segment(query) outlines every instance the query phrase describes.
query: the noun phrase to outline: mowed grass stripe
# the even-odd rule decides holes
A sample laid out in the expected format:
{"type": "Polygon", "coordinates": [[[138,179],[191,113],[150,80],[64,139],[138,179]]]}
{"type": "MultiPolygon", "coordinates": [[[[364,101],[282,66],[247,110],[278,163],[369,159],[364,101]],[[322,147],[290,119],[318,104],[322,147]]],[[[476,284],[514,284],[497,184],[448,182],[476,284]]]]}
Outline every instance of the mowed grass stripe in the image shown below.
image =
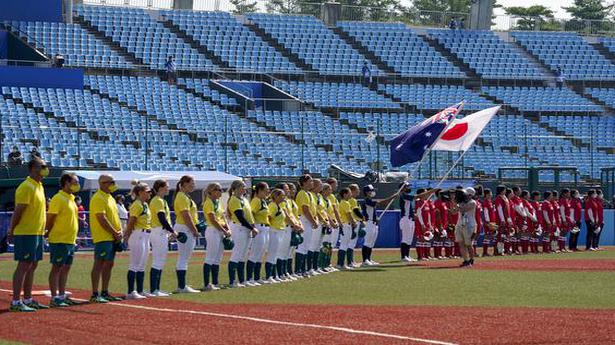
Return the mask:
{"type": "MultiPolygon", "coordinates": [[[[385,264],[381,267],[334,273],[290,283],[242,289],[228,289],[210,293],[175,295],[170,298],[202,303],[314,304],[365,305],[423,305],[446,306],[489,306],[579,308],[615,308],[615,275],[611,272],[584,272],[566,271],[550,272],[460,269],[410,267],[396,263],[399,254],[393,251],[376,252],[375,259],[385,264]]],[[[69,287],[90,290],[91,255],[78,255],[69,279],[69,287]]],[[[540,260],[615,259],[614,250],[595,253],[584,253],[519,257],[492,258],[488,260],[540,260]]],[[[121,294],[125,293],[127,256],[117,258],[110,290],[121,294]]],[[[202,288],[202,252],[197,252],[188,271],[188,281],[193,287],[202,288]]],[[[176,256],[170,255],[162,281],[163,289],[170,291],[175,288],[176,281],[174,268],[176,256]]],[[[47,261],[42,261],[37,271],[36,284],[45,285],[50,266],[47,261]]],[[[8,280],[14,268],[14,261],[5,261],[0,267],[0,276],[8,280]]],[[[224,283],[228,281],[226,262],[222,264],[220,279],[224,283]]]]}

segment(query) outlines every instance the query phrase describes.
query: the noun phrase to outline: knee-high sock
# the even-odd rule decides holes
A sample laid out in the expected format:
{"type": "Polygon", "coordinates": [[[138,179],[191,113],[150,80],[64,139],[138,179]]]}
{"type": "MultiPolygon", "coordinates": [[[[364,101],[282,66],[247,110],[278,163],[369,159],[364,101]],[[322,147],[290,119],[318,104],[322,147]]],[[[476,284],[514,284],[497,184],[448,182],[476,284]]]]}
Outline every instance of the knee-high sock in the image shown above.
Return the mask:
{"type": "Polygon", "coordinates": [[[150,292],[152,292],[152,293],[157,290],[159,290],[158,283],[160,271],[154,268],[151,268],[150,271],[150,292]]]}
{"type": "Polygon", "coordinates": [[[160,290],[161,279],[162,275],[162,270],[157,270],[157,272],[156,287],[155,285],[156,290],[160,290]]]}
{"type": "Polygon", "coordinates": [[[346,252],[347,263],[350,267],[354,262],[354,250],[351,248],[349,248],[346,252]]]}
{"type": "Polygon", "coordinates": [[[266,276],[265,276],[267,280],[272,277],[272,264],[268,262],[266,262],[265,265],[265,272],[266,276]]]}
{"type": "Polygon", "coordinates": [[[178,288],[182,289],[185,288],[186,284],[186,270],[176,270],[176,272],[178,283],[178,288]]]}
{"type": "Polygon", "coordinates": [[[406,249],[408,245],[407,244],[402,242],[400,246],[400,251],[401,259],[403,259],[407,256],[408,256],[406,249]]]}
{"type": "Polygon", "coordinates": [[[312,268],[313,262],[312,264],[313,258],[313,253],[312,251],[308,251],[307,256],[307,271],[311,270],[312,268]]]}
{"type": "Polygon", "coordinates": [[[256,262],[254,266],[254,279],[256,280],[260,280],[261,278],[261,273],[262,263],[260,262],[256,262]]]}
{"type": "Polygon", "coordinates": [[[219,283],[219,279],[218,281],[219,275],[219,270],[220,266],[218,265],[211,265],[212,280],[212,284],[214,285],[218,285],[219,283]]]}
{"type": "Polygon", "coordinates": [[[239,283],[244,283],[245,281],[245,262],[238,262],[237,265],[237,271],[238,279],[239,283]]]}
{"type": "Polygon", "coordinates": [[[235,281],[235,274],[237,266],[237,263],[230,261],[229,261],[228,265],[229,283],[230,284],[232,285],[235,281]]]}
{"type": "Polygon", "coordinates": [[[253,280],[254,271],[255,265],[255,263],[249,260],[248,260],[246,265],[247,269],[247,280],[249,281],[253,280]]]}
{"type": "Polygon", "coordinates": [[[364,245],[361,249],[362,257],[362,261],[365,262],[368,260],[369,260],[369,256],[368,251],[369,253],[369,248],[365,246],[364,245]]]}
{"type": "Polygon", "coordinates": [[[293,259],[287,259],[286,262],[285,273],[292,275],[293,273],[293,259]]]}
{"type": "Polygon", "coordinates": [[[281,259],[277,259],[276,262],[277,277],[281,277],[285,275],[284,269],[285,261],[281,259]]]}
{"type": "Polygon", "coordinates": [[[302,273],[302,263],[303,257],[304,255],[300,253],[296,253],[295,258],[295,273],[299,274],[302,273]]]}
{"type": "Polygon", "coordinates": [[[142,294],[144,289],[144,282],[145,272],[141,271],[137,271],[139,272],[136,272],[136,284],[137,292],[140,294],[142,294]]]}
{"type": "Polygon", "coordinates": [[[136,290],[134,288],[136,276],[136,272],[134,271],[129,270],[127,274],[128,293],[129,294],[136,290]]]}
{"type": "Polygon", "coordinates": [[[318,270],[319,266],[320,253],[322,252],[318,251],[315,251],[314,253],[313,251],[312,268],[314,270],[318,270]]]}
{"type": "Polygon", "coordinates": [[[206,287],[209,285],[210,281],[210,277],[211,267],[209,264],[205,263],[203,265],[203,266],[204,287],[206,287]]]}
{"type": "Polygon", "coordinates": [[[337,266],[343,267],[344,266],[344,262],[346,254],[346,251],[339,249],[337,255],[337,266]]]}

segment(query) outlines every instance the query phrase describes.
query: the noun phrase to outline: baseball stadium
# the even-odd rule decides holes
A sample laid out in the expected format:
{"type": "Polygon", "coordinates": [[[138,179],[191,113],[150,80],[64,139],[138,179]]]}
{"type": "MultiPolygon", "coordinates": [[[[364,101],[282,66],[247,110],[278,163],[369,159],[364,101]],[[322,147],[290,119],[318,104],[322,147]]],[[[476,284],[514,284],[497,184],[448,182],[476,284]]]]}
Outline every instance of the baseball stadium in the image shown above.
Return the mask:
{"type": "Polygon", "coordinates": [[[0,344],[501,344],[615,344],[615,3],[611,0],[360,0],[21,0],[0,2],[0,344]]]}

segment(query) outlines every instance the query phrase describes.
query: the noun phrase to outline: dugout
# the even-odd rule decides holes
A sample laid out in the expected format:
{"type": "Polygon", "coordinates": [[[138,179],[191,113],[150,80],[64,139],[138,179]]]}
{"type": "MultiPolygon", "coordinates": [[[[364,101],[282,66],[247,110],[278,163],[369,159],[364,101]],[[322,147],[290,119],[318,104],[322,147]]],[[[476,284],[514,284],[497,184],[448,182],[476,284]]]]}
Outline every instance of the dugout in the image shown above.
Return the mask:
{"type": "Polygon", "coordinates": [[[502,167],[498,169],[498,179],[502,184],[511,185],[516,185],[524,189],[531,190],[540,190],[551,189],[559,190],[562,188],[570,188],[579,189],[579,173],[577,167],[549,166],[542,166],[540,167],[502,167]]]}
{"type": "MultiPolygon", "coordinates": [[[[605,198],[609,199],[615,196],[615,167],[611,167],[607,168],[601,168],[601,183],[605,197],[605,198]]],[[[615,208],[615,205],[612,206],[615,208]]]]}

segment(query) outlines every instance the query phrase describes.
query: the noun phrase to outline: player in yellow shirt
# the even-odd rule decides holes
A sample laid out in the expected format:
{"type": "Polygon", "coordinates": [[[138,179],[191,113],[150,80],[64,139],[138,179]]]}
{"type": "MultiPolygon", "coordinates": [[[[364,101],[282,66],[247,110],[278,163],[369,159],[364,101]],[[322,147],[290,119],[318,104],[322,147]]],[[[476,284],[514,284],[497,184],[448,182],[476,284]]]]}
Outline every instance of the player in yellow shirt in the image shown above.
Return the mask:
{"type": "Polygon", "coordinates": [[[360,194],[360,187],[356,184],[352,184],[348,187],[351,192],[351,197],[349,201],[352,211],[352,215],[354,219],[357,224],[353,229],[351,239],[348,246],[348,250],[346,251],[347,261],[347,265],[353,267],[360,267],[360,264],[354,261],[354,249],[356,246],[358,239],[357,235],[359,228],[362,224],[363,220],[363,214],[360,206],[358,202],[357,198],[360,194]]]}
{"type": "Polygon", "coordinates": [[[308,275],[308,271],[312,266],[313,254],[309,249],[313,235],[317,230],[320,224],[319,224],[316,213],[316,200],[314,195],[311,191],[313,188],[313,179],[308,173],[299,178],[299,184],[301,189],[297,194],[295,199],[299,209],[300,220],[304,230],[303,235],[304,240],[298,247],[296,251],[296,260],[295,273],[299,275],[306,276],[308,275]]]}
{"type": "Polygon", "coordinates": [[[72,174],[63,174],[60,179],[60,190],[51,200],[47,214],[46,228],[48,229],[46,234],[49,243],[50,261],[52,265],[49,276],[49,283],[51,295],[50,307],[66,307],[75,304],[77,304],[65,295],[65,289],[68,276],[73,261],[76,239],[79,227],[78,222],[78,210],[74,194],[80,191],[79,181],[76,175],[72,174]]]}
{"type": "Polygon", "coordinates": [[[167,202],[165,198],[169,193],[169,183],[165,180],[156,180],[152,186],[152,190],[154,195],[149,204],[152,217],[152,231],[150,235],[150,240],[152,251],[152,263],[150,273],[150,294],[157,297],[166,297],[170,294],[160,289],[160,283],[162,275],[162,271],[165,265],[168,253],[168,249],[169,237],[175,237],[175,233],[171,224],[170,210],[167,202]]]}
{"type": "Polygon", "coordinates": [[[337,242],[337,235],[339,232],[339,225],[333,202],[331,202],[331,195],[337,204],[337,200],[333,194],[331,185],[324,183],[322,189],[321,194],[324,204],[324,211],[328,219],[329,225],[329,229],[323,239],[322,248],[319,259],[319,267],[322,271],[327,272],[337,271],[338,270],[331,266],[331,257],[334,244],[337,242]]]}
{"type": "Polygon", "coordinates": [[[231,236],[231,232],[227,224],[225,217],[225,210],[220,201],[222,194],[222,189],[220,184],[211,182],[203,192],[203,213],[208,226],[205,232],[205,236],[207,243],[207,249],[203,266],[204,286],[206,291],[210,291],[219,290],[219,270],[224,250],[223,239],[231,236]],[[211,273],[211,284],[209,278],[211,273]]]}
{"type": "Polygon", "coordinates": [[[357,224],[354,216],[353,218],[353,210],[350,202],[352,194],[349,188],[343,188],[340,192],[339,212],[341,223],[341,233],[337,264],[336,268],[341,269],[352,269],[350,265],[345,265],[346,253],[350,250],[350,246],[352,242],[352,234],[357,224]]]}
{"type": "Polygon", "coordinates": [[[283,189],[274,189],[271,193],[271,201],[268,206],[268,215],[270,223],[269,240],[265,266],[266,280],[270,282],[282,282],[287,281],[283,271],[284,263],[280,256],[280,248],[284,234],[287,225],[286,221],[287,217],[286,213],[287,209],[285,202],[285,195],[283,189]]]}
{"type": "Polygon", "coordinates": [[[198,223],[198,212],[196,203],[193,201],[189,194],[193,192],[195,188],[195,182],[192,176],[186,175],[181,177],[176,186],[174,202],[174,209],[176,216],[176,222],[174,229],[178,234],[183,233],[187,237],[185,242],[178,241],[178,258],[176,266],[176,273],[178,284],[178,288],[174,291],[177,293],[197,293],[199,291],[186,284],[186,275],[189,261],[194,249],[199,233],[196,227],[198,223]]]}
{"type": "Polygon", "coordinates": [[[321,192],[323,188],[323,182],[319,179],[313,179],[313,187],[311,191],[315,201],[315,212],[319,225],[316,231],[312,233],[311,242],[309,248],[309,252],[311,252],[312,257],[311,262],[312,266],[308,268],[308,275],[319,275],[327,272],[319,268],[319,260],[321,259],[320,255],[322,251],[324,237],[330,233],[330,226],[329,219],[326,208],[326,204],[321,192]]]}
{"type": "Polygon", "coordinates": [[[124,232],[124,241],[128,244],[129,250],[129,267],[127,275],[128,289],[126,299],[141,299],[154,296],[144,292],[144,283],[145,267],[148,257],[150,244],[151,224],[151,213],[148,203],[151,197],[151,192],[148,185],[134,180],[132,184],[131,196],[134,200],[129,209],[129,216],[126,228],[124,232]]]}
{"type": "Polygon", "coordinates": [[[266,199],[269,197],[270,190],[268,184],[264,182],[259,182],[253,187],[252,198],[250,203],[251,209],[257,230],[258,234],[252,238],[249,251],[248,259],[246,267],[247,271],[246,286],[258,286],[262,284],[268,284],[267,280],[262,280],[260,275],[263,260],[263,256],[267,247],[269,239],[269,230],[270,226],[269,219],[268,203],[266,199]]]}
{"type": "Polygon", "coordinates": [[[234,288],[239,287],[245,287],[245,261],[251,237],[256,237],[258,233],[250,204],[245,197],[246,189],[245,185],[243,181],[238,180],[232,182],[229,192],[230,196],[227,207],[227,212],[231,221],[230,227],[232,234],[232,238],[235,244],[228,264],[229,280],[230,286],[234,288]],[[238,281],[234,281],[237,274],[238,281]]]}
{"type": "Polygon", "coordinates": [[[45,197],[42,179],[48,175],[49,171],[45,162],[39,158],[35,158],[28,163],[29,176],[20,184],[15,193],[15,208],[8,232],[8,238],[14,242],[14,258],[18,263],[13,276],[13,297],[10,307],[10,311],[17,312],[32,312],[38,309],[44,309],[49,308],[32,300],[32,287],[36,268],[43,255],[43,237],[45,226],[45,197]],[[23,290],[24,300],[19,299],[23,290]]]}
{"type": "Polygon", "coordinates": [[[117,301],[122,299],[110,295],[108,291],[109,283],[114,262],[116,250],[116,243],[120,243],[122,239],[122,230],[117,205],[111,194],[118,190],[116,183],[111,175],[103,174],[98,177],[99,188],[94,194],[90,200],[90,228],[93,242],[95,246],[94,257],[95,259],[91,274],[92,288],[92,295],[90,299],[90,303],[105,303],[109,301],[117,301]],[[102,290],[100,296],[98,292],[98,286],[102,279],[102,290]]]}
{"type": "Polygon", "coordinates": [[[285,210],[286,220],[285,218],[286,227],[282,236],[278,252],[278,256],[283,262],[283,276],[292,281],[298,280],[298,277],[293,274],[292,261],[292,250],[295,246],[290,245],[293,232],[300,235],[303,231],[301,224],[298,217],[298,206],[294,200],[296,192],[296,186],[292,183],[280,183],[275,187],[284,191],[285,199],[282,205],[285,210]]]}

